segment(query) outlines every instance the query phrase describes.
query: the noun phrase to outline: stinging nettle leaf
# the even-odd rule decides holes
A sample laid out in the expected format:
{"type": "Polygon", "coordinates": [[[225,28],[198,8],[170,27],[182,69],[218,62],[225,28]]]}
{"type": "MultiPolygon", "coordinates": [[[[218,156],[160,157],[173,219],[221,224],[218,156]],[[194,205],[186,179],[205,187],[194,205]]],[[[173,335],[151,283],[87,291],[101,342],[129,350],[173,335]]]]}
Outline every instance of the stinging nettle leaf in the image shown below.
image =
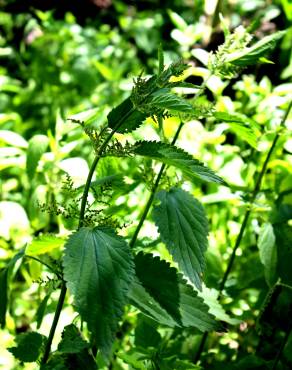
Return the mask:
{"type": "Polygon", "coordinates": [[[83,320],[88,323],[88,328],[93,335],[99,348],[105,356],[108,356],[113,342],[115,333],[118,327],[118,322],[122,315],[124,306],[127,302],[127,296],[134,274],[133,261],[129,246],[122,238],[115,234],[112,229],[99,227],[92,228],[84,227],[71,236],[65,246],[65,253],[63,261],[64,271],[64,277],[67,283],[68,288],[74,297],[74,303],[83,320]]]}
{"type": "Polygon", "coordinates": [[[217,183],[226,185],[223,179],[217,175],[210,169],[201,162],[193,157],[189,154],[183,150],[173,145],[159,142],[155,141],[138,141],[134,147],[133,152],[135,154],[151,158],[152,159],[160,161],[168,165],[173,166],[181,170],[185,176],[191,180],[195,180],[198,178],[204,181],[217,183]]]}
{"type": "Polygon", "coordinates": [[[196,291],[182,278],[175,268],[171,267],[169,263],[151,254],[145,254],[141,252],[135,258],[136,272],[137,276],[131,288],[129,296],[132,304],[141,310],[141,312],[150,317],[159,323],[171,327],[195,327],[202,331],[221,330],[221,326],[215,319],[213,315],[208,312],[208,307],[198,295],[196,291]],[[177,313],[172,308],[176,306],[179,313],[179,320],[176,319],[177,313]],[[159,288],[162,295],[158,296],[159,288]],[[168,289],[171,285],[173,289],[168,289]],[[159,280],[159,287],[157,282],[159,280]]]}
{"type": "Polygon", "coordinates": [[[78,353],[82,351],[90,346],[88,342],[82,338],[81,334],[77,328],[74,324],[70,324],[64,328],[64,330],[62,334],[62,339],[58,346],[58,351],[64,353],[78,353]]]}
{"type": "Polygon", "coordinates": [[[24,333],[17,336],[15,340],[18,346],[8,348],[8,351],[12,353],[14,357],[23,362],[34,362],[40,357],[42,347],[46,339],[47,338],[36,332],[27,332],[29,333],[24,333]]]}
{"type": "Polygon", "coordinates": [[[47,136],[43,135],[34,135],[29,141],[27,152],[26,166],[27,174],[29,178],[33,178],[35,174],[38,164],[38,163],[41,158],[41,157],[46,151],[48,147],[49,143],[49,139],[47,136]]]}
{"type": "Polygon", "coordinates": [[[286,31],[279,31],[271,35],[265,37],[250,47],[245,48],[243,51],[239,52],[232,53],[226,56],[225,62],[233,64],[239,66],[245,66],[255,64],[260,58],[264,56],[269,52],[274,49],[278,41],[285,35],[286,31]]]}
{"type": "Polygon", "coordinates": [[[130,96],[119,105],[111,111],[108,115],[108,124],[110,128],[116,132],[121,133],[125,133],[130,132],[138,128],[146,118],[147,116],[146,114],[141,112],[135,108],[132,102],[130,96]]]}
{"type": "Polygon", "coordinates": [[[44,234],[33,239],[30,243],[26,249],[26,254],[31,255],[38,255],[48,253],[57,248],[59,248],[63,246],[65,242],[65,239],[54,235],[48,234],[44,234]]]}
{"type": "Polygon", "coordinates": [[[189,103],[184,99],[183,98],[169,92],[169,89],[161,89],[156,92],[150,96],[150,104],[158,108],[176,111],[181,112],[192,112],[193,108],[191,104],[189,103]]]}
{"type": "Polygon", "coordinates": [[[276,276],[277,264],[277,255],[276,238],[273,230],[273,226],[269,223],[264,223],[260,230],[258,241],[259,254],[261,262],[264,266],[264,271],[265,277],[267,284],[271,287],[277,280],[276,276]]]}
{"type": "Polygon", "coordinates": [[[208,222],[202,205],[191,194],[181,189],[173,188],[167,192],[163,190],[157,194],[160,204],[155,206],[153,210],[153,218],[159,230],[162,240],[166,245],[174,260],[183,272],[198,289],[201,289],[201,278],[205,265],[205,258],[204,254],[207,248],[208,242],[207,238],[208,234],[208,222]]]}

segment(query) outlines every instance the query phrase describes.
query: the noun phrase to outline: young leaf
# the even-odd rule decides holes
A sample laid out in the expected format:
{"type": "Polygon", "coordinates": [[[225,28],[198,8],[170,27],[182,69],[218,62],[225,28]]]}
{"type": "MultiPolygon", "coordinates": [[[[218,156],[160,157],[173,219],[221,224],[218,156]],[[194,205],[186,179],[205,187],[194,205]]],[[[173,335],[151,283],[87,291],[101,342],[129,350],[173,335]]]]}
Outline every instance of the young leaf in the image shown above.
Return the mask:
{"type": "Polygon", "coordinates": [[[126,303],[128,291],[134,274],[133,263],[129,247],[123,239],[114,233],[112,229],[99,227],[91,228],[84,227],[70,237],[65,246],[65,253],[63,261],[64,271],[64,277],[67,283],[68,288],[73,295],[76,308],[83,320],[87,322],[89,329],[95,338],[97,345],[106,357],[109,353],[114,339],[114,335],[117,329],[119,320],[123,312],[123,308],[126,303]]]}
{"type": "Polygon", "coordinates": [[[158,108],[164,109],[181,112],[192,112],[193,108],[191,104],[181,97],[171,93],[168,89],[159,89],[159,90],[150,96],[150,104],[158,108]]]}
{"type": "Polygon", "coordinates": [[[58,346],[58,351],[64,353],[78,353],[89,347],[89,343],[82,338],[80,333],[76,326],[72,324],[70,324],[64,328],[64,330],[62,334],[62,339],[58,346]]]}
{"type": "Polygon", "coordinates": [[[58,237],[54,235],[46,234],[44,234],[32,240],[26,249],[26,254],[29,255],[38,255],[48,253],[57,248],[59,248],[63,246],[65,242],[64,238],[58,237]]]}
{"type": "Polygon", "coordinates": [[[108,124],[110,128],[116,132],[121,133],[131,132],[139,127],[146,118],[147,116],[146,114],[141,112],[135,108],[132,102],[130,97],[126,98],[121,104],[112,110],[108,115],[108,124]]]}
{"type": "Polygon", "coordinates": [[[163,190],[157,194],[157,198],[160,200],[160,204],[155,206],[153,210],[153,217],[155,222],[158,227],[162,240],[166,245],[173,258],[178,264],[183,273],[201,290],[201,276],[205,266],[205,259],[204,254],[207,248],[208,222],[203,207],[192,195],[181,189],[173,188],[168,192],[163,190]]]}
{"type": "Polygon", "coordinates": [[[28,177],[31,179],[34,177],[38,164],[39,161],[41,157],[46,151],[49,143],[49,139],[47,136],[43,135],[34,135],[29,141],[27,152],[26,168],[28,177]]]}
{"type": "Polygon", "coordinates": [[[34,362],[39,358],[43,344],[46,338],[42,335],[36,332],[27,332],[29,333],[24,333],[17,336],[15,340],[17,344],[17,347],[11,347],[7,350],[12,353],[14,357],[23,362],[34,362]]]}
{"type": "Polygon", "coordinates": [[[267,284],[271,287],[276,281],[277,257],[276,239],[274,233],[272,225],[270,223],[266,223],[261,226],[258,240],[258,244],[260,259],[264,267],[264,271],[265,277],[267,284]]]}
{"type": "Polygon", "coordinates": [[[134,279],[129,296],[132,304],[139,308],[145,314],[161,324],[172,327],[195,327],[202,331],[208,331],[221,329],[221,326],[208,311],[208,307],[204,304],[202,299],[198,296],[196,291],[182,279],[181,275],[178,274],[176,269],[172,267],[165,261],[150,254],[139,253],[135,258],[136,269],[136,273],[139,278],[134,279]],[[172,312],[175,305],[179,308],[180,320],[175,320],[172,312]],[[159,298],[159,303],[157,297],[158,285],[157,280],[159,283],[160,291],[164,293],[159,298]],[[172,284],[173,290],[167,288],[172,284]],[[145,284],[148,288],[143,288],[145,284]]]}
{"type": "Polygon", "coordinates": [[[261,40],[255,43],[253,46],[245,48],[242,52],[235,52],[230,54],[226,56],[225,62],[233,64],[239,66],[245,66],[255,64],[260,58],[264,56],[273,49],[274,49],[277,43],[284,35],[287,31],[279,31],[271,35],[265,37],[261,40]]]}
{"type": "Polygon", "coordinates": [[[224,180],[217,175],[210,169],[198,160],[194,158],[183,150],[172,145],[154,141],[139,141],[135,146],[133,150],[134,154],[140,155],[163,162],[167,165],[175,166],[182,171],[184,175],[192,180],[200,179],[209,182],[213,182],[223,184],[225,184],[224,180]]]}

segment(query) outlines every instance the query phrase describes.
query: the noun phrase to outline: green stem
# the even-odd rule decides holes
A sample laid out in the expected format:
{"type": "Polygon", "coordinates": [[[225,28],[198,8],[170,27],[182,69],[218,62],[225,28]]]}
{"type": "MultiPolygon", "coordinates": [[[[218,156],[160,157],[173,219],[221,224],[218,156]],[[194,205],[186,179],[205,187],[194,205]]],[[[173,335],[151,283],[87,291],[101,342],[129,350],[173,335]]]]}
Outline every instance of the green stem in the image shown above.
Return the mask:
{"type": "MultiPolygon", "coordinates": [[[[166,166],[165,164],[161,165],[161,166],[157,176],[154,184],[151,190],[151,192],[147,202],[145,206],[141,217],[138,225],[135,231],[129,244],[131,248],[134,247],[135,244],[137,240],[138,235],[142,227],[147,216],[154,199],[155,195],[166,166]]],[[[177,140],[181,130],[183,126],[183,122],[181,121],[179,126],[178,127],[174,137],[171,144],[174,145],[177,140]]]]}
{"type": "Polygon", "coordinates": [[[33,256],[27,255],[26,255],[23,257],[34,260],[45,266],[55,274],[56,274],[58,278],[62,279],[62,277],[59,273],[55,271],[55,269],[45,262],[33,256]]]}
{"type": "MultiPolygon", "coordinates": [[[[80,209],[79,219],[78,230],[83,226],[88,195],[94,172],[105,149],[109,142],[112,138],[115,133],[123,123],[130,115],[134,109],[131,109],[120,119],[114,130],[112,130],[99,149],[94,160],[92,164],[87,178],[82,197],[80,209]]],[[[47,362],[50,352],[52,342],[64,303],[67,289],[64,281],[61,288],[59,299],[53,321],[45,348],[43,358],[41,362],[43,365],[47,362]]]]}
{"type": "MultiPolygon", "coordinates": [[[[251,212],[251,208],[260,190],[263,177],[264,177],[268,164],[278,141],[280,137],[280,129],[275,136],[269,151],[266,157],[257,180],[253,191],[251,195],[249,208],[246,211],[242,222],[241,227],[234,246],[227,265],[223,278],[219,287],[218,301],[221,297],[227,280],[233,266],[234,261],[236,256],[237,249],[238,249],[242,240],[251,212]]],[[[203,351],[208,335],[204,333],[201,342],[200,346],[195,358],[197,363],[198,362],[203,351]]],[[[281,122],[280,127],[283,127],[286,121],[292,107],[292,102],[291,100],[281,122]]]]}

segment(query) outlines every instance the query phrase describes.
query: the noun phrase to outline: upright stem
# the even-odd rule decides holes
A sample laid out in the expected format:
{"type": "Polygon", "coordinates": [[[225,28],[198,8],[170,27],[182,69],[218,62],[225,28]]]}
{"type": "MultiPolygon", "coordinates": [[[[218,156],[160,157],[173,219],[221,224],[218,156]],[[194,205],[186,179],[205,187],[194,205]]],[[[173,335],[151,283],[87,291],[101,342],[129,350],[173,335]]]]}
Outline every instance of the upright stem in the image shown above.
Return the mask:
{"type": "MultiPolygon", "coordinates": [[[[105,149],[111,139],[118,128],[131,113],[131,109],[125,116],[120,119],[120,121],[116,127],[116,130],[113,130],[107,137],[98,151],[89,171],[82,197],[80,209],[78,229],[79,229],[83,226],[85,214],[86,206],[88,195],[94,172],[105,149]]],[[[64,280],[62,283],[59,299],[52,324],[47,342],[45,347],[43,359],[42,359],[41,363],[44,364],[47,362],[50,352],[51,346],[55,333],[56,329],[60,316],[64,303],[67,289],[66,285],[64,280]]]]}
{"type": "MultiPolygon", "coordinates": [[[[236,252],[242,240],[251,212],[251,208],[260,190],[263,177],[264,177],[267,167],[273,152],[280,137],[280,132],[277,132],[276,136],[275,136],[269,151],[266,157],[258,177],[253,191],[250,200],[250,204],[248,208],[245,213],[238,236],[237,237],[224,274],[223,278],[219,287],[218,301],[221,297],[227,280],[233,266],[234,261],[236,256],[236,252]]],[[[199,361],[201,355],[204,349],[205,344],[209,333],[204,333],[197,353],[195,359],[196,362],[199,361]]],[[[292,107],[292,102],[291,100],[281,122],[280,127],[283,127],[286,121],[292,107]]]]}
{"type": "MultiPolygon", "coordinates": [[[[157,176],[154,184],[151,190],[151,192],[147,202],[145,206],[141,217],[137,227],[135,231],[129,244],[131,248],[135,245],[139,233],[147,216],[154,199],[156,192],[160,182],[162,176],[166,167],[166,165],[165,164],[161,165],[161,166],[157,176]]],[[[172,145],[174,145],[177,140],[181,130],[183,126],[183,122],[181,121],[179,126],[178,127],[174,137],[172,141],[172,145]]]]}

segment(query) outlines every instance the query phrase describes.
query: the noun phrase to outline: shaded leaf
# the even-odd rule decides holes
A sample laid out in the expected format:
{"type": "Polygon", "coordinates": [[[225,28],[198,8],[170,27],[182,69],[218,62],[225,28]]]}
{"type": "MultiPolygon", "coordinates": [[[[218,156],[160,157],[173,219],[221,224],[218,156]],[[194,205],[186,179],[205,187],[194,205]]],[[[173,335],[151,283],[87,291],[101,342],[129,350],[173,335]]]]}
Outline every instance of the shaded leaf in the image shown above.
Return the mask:
{"type": "Polygon", "coordinates": [[[173,327],[195,327],[202,331],[220,330],[221,326],[209,312],[207,307],[194,289],[183,280],[180,274],[178,274],[176,269],[172,267],[165,261],[150,254],[139,253],[135,258],[136,266],[136,272],[139,277],[133,283],[129,296],[132,304],[141,310],[141,312],[150,317],[162,325],[173,327]],[[180,320],[174,320],[172,312],[168,312],[176,305],[180,313],[180,320]],[[159,277],[159,284],[160,290],[165,293],[160,297],[158,303],[156,294],[157,290],[157,277],[159,277]],[[168,288],[171,283],[173,287],[171,291],[168,288]],[[145,280],[147,289],[143,287],[145,280]],[[170,278],[174,280],[169,281],[170,278]]]}
{"type": "Polygon", "coordinates": [[[111,111],[108,115],[108,124],[110,128],[116,132],[121,133],[131,132],[139,127],[146,118],[147,116],[146,114],[139,111],[140,110],[135,109],[130,97],[125,100],[118,106],[111,111]]]}
{"type": "Polygon", "coordinates": [[[145,316],[139,315],[138,321],[135,330],[135,345],[138,346],[145,348],[150,347],[156,347],[160,344],[161,340],[161,336],[154,326],[152,320],[145,316]]]}
{"type": "Polygon", "coordinates": [[[183,150],[172,145],[154,141],[140,141],[135,145],[133,150],[134,154],[141,155],[156,160],[160,161],[168,165],[174,166],[182,171],[184,175],[192,180],[196,180],[198,178],[205,181],[218,183],[225,184],[224,180],[217,175],[210,169],[201,162],[190,155],[183,150]]]}
{"type": "Polygon", "coordinates": [[[159,89],[159,90],[150,96],[151,100],[151,105],[152,105],[158,108],[176,111],[181,112],[191,112],[193,109],[192,105],[186,101],[186,100],[181,97],[171,93],[168,89],[159,89]]]}
{"type": "Polygon", "coordinates": [[[39,329],[42,323],[43,317],[44,317],[48,302],[49,299],[53,291],[53,288],[51,288],[47,294],[42,300],[39,305],[35,316],[37,324],[37,329],[39,329]]]}
{"type": "Polygon", "coordinates": [[[64,328],[64,330],[62,334],[62,339],[58,346],[58,351],[64,353],[78,353],[89,347],[89,343],[81,337],[81,335],[79,331],[75,325],[71,324],[64,328]]]}
{"type": "Polygon", "coordinates": [[[24,333],[16,336],[15,340],[17,344],[17,347],[11,347],[7,350],[12,353],[14,357],[23,362],[34,362],[39,358],[43,344],[46,338],[42,335],[38,333],[34,332],[24,333]]]}
{"type": "Polygon", "coordinates": [[[132,259],[129,247],[123,239],[115,234],[112,229],[95,227],[96,228],[82,228],[70,237],[65,246],[65,255],[63,260],[64,272],[64,277],[67,283],[68,288],[73,295],[76,308],[83,320],[87,322],[89,328],[96,340],[98,346],[106,356],[108,355],[113,342],[115,333],[118,327],[118,322],[122,315],[128,292],[134,271],[132,259]]]}
{"type": "Polygon", "coordinates": [[[260,58],[264,56],[269,52],[274,49],[277,43],[284,35],[287,31],[280,31],[265,37],[250,47],[245,48],[242,52],[235,52],[227,55],[225,61],[232,64],[240,66],[245,66],[255,64],[260,58]]]}
{"type": "Polygon", "coordinates": [[[43,135],[34,135],[29,141],[27,152],[26,166],[27,174],[30,179],[34,177],[38,164],[38,163],[41,158],[41,157],[46,151],[48,147],[49,142],[49,138],[47,136],[43,135]]]}
{"type": "Polygon", "coordinates": [[[258,241],[259,254],[261,262],[264,266],[264,272],[266,281],[269,286],[272,286],[276,282],[277,278],[276,274],[277,266],[277,253],[276,242],[275,244],[276,239],[274,234],[273,227],[270,223],[266,223],[261,226],[258,241]]]}
{"type": "Polygon", "coordinates": [[[158,228],[162,240],[166,245],[174,260],[186,276],[201,290],[201,278],[205,265],[205,258],[204,254],[207,248],[208,222],[202,205],[192,195],[181,189],[173,188],[168,192],[163,190],[157,194],[157,198],[160,200],[160,204],[155,206],[153,210],[153,218],[158,228]]]}

